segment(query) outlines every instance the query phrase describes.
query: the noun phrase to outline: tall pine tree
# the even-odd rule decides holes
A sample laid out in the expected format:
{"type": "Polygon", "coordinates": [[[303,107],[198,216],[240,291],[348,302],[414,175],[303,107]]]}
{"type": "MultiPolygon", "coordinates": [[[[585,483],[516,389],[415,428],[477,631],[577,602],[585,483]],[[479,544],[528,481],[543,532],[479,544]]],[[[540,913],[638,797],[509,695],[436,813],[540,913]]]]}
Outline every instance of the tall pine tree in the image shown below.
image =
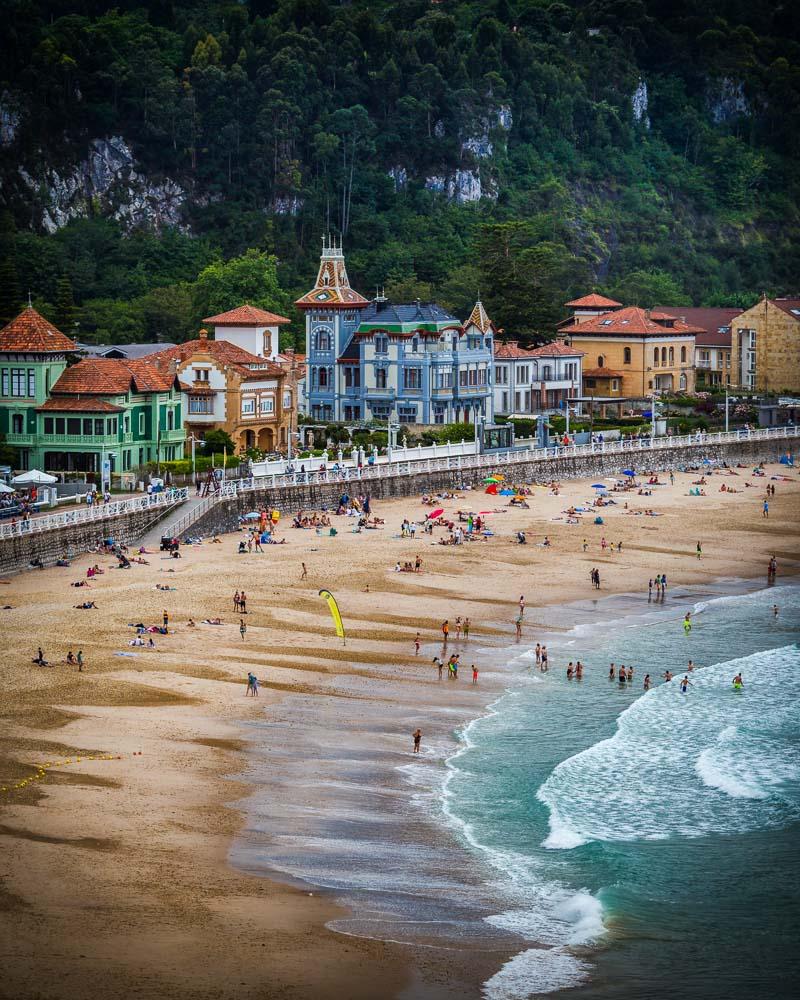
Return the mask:
{"type": "Polygon", "coordinates": [[[4,326],[17,316],[20,311],[21,299],[15,257],[15,235],[16,229],[11,212],[5,211],[0,214],[0,327],[4,326]]]}
{"type": "Polygon", "coordinates": [[[72,336],[76,313],[71,282],[67,276],[63,275],[57,280],[56,291],[56,310],[55,323],[56,327],[68,336],[72,336]]]}

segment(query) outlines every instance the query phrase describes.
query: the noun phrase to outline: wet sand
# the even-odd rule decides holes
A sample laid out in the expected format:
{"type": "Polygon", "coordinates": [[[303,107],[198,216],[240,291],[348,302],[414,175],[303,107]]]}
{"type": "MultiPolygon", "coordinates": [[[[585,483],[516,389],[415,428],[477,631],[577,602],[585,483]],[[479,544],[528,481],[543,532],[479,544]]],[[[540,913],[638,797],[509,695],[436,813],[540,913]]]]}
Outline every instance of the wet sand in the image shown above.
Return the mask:
{"type": "MultiPolygon", "coordinates": [[[[430,667],[443,618],[471,617],[473,650],[510,644],[520,593],[526,597],[523,649],[554,624],[546,606],[647,589],[647,578],[664,571],[672,587],[727,577],[765,578],[769,555],[776,554],[781,575],[798,571],[800,478],[778,483],[767,520],[760,511],[767,480],[736,477],[708,476],[707,497],[685,497],[694,474],[676,474],[675,487],[656,487],[652,497],[618,494],[619,505],[600,510],[606,524],[567,525],[559,512],[593,496],[588,482],[566,482],[557,497],[537,488],[528,509],[506,509],[507,499],[470,491],[442,507],[502,511],[489,517],[495,537],[459,547],[439,546],[423,535],[414,540],[397,538],[402,517],[421,518],[427,511],[416,498],[377,505],[387,528],[353,535],[351,521],[336,517],[337,538],[281,527],[288,544],[238,557],[238,535],[184,550],[181,561],[148,554],[149,565],[120,572],[109,557],[81,557],[70,567],[23,574],[0,587],[4,644],[0,741],[0,786],[9,787],[35,775],[37,763],[54,762],[45,777],[0,795],[0,947],[4,956],[0,998],[167,997],[477,997],[480,982],[505,960],[484,943],[454,952],[340,934],[325,925],[365,933],[351,922],[364,915],[302,882],[267,879],[248,871],[264,831],[252,818],[266,810],[272,832],[318,834],[322,824],[336,840],[335,810],[355,805],[351,795],[331,782],[355,749],[373,746],[387,776],[410,761],[410,733],[424,718],[424,749],[449,747],[460,720],[479,714],[503,687],[502,669],[484,668],[476,691],[463,670],[457,692],[430,667]],[[166,607],[172,634],[155,637],[156,651],[129,647],[130,622],[159,623],[166,607]],[[347,646],[334,636],[320,586],[336,593],[348,631],[347,646]],[[242,641],[230,599],[236,588],[248,591],[247,636],[242,641]],[[255,762],[275,769],[269,797],[251,794],[255,762]],[[69,587],[96,561],[107,571],[89,589],[69,587]],[[262,679],[259,699],[244,698],[244,678],[251,669],[262,679]],[[87,666],[82,674],[64,662],[67,651],[82,648],[87,666]],[[393,566],[421,555],[422,574],[394,573],[393,566]],[[186,628],[188,617],[222,617],[224,625],[186,628]],[[54,666],[40,669],[30,662],[39,643],[54,666]],[[654,508],[664,517],[625,515],[624,501],[633,509],[654,508]],[[591,591],[587,573],[595,565],[601,572],[601,592],[591,591]],[[601,552],[602,536],[623,544],[621,553],[601,552]],[[73,609],[86,598],[98,601],[98,611],[73,609]],[[717,492],[722,481],[743,491],[732,495],[717,492]],[[520,527],[529,533],[526,547],[513,541],[520,527]],[[420,657],[413,656],[416,631],[424,641],[420,657]],[[552,547],[537,545],[547,533],[552,547]]],[[[470,853],[454,841],[431,845],[440,874],[443,851],[463,870],[470,853]]],[[[404,833],[389,824],[389,845],[404,833]]],[[[401,794],[386,777],[386,794],[401,794]]]]}

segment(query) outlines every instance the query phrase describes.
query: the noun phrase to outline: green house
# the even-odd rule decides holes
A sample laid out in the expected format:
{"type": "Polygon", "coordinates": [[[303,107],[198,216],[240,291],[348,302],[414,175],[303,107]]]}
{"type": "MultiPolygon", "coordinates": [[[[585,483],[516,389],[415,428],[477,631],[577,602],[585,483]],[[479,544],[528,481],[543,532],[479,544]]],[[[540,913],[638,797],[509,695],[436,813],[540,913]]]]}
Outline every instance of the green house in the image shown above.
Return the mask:
{"type": "Polygon", "coordinates": [[[69,365],[77,346],[30,307],[0,331],[0,432],[6,434],[7,443],[19,449],[21,468],[38,468],[51,472],[76,471],[101,475],[104,461],[111,473],[127,472],[150,461],[183,458],[182,386],[174,373],[161,371],[146,360],[88,358],[69,365]]]}

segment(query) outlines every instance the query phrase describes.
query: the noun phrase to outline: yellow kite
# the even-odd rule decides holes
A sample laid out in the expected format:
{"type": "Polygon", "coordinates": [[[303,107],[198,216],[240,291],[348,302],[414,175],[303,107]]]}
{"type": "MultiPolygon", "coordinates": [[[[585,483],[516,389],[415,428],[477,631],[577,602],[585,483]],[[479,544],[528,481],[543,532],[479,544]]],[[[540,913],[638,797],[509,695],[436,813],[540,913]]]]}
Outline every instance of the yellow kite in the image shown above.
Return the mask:
{"type": "Polygon", "coordinates": [[[335,598],[329,590],[319,590],[319,596],[324,598],[327,602],[333,619],[337,636],[341,638],[346,644],[345,632],[340,612],[335,598]]]}

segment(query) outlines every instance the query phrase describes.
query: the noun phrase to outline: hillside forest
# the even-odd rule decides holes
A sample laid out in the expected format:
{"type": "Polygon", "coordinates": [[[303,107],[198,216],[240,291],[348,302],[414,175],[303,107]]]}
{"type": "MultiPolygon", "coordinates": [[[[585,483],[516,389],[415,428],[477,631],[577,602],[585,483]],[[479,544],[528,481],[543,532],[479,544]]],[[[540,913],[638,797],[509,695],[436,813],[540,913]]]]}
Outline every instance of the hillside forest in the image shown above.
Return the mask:
{"type": "Polygon", "coordinates": [[[639,305],[749,305],[762,293],[797,293],[800,257],[800,4],[770,0],[349,0],[34,0],[5,0],[0,53],[0,318],[7,321],[27,299],[68,333],[97,342],[180,340],[193,336],[204,317],[247,300],[293,318],[285,340],[302,345],[302,325],[291,302],[311,286],[323,232],[342,235],[352,284],[369,298],[380,286],[393,300],[437,300],[463,318],[479,295],[505,335],[534,343],[552,335],[567,299],[592,289],[639,305]]]}

